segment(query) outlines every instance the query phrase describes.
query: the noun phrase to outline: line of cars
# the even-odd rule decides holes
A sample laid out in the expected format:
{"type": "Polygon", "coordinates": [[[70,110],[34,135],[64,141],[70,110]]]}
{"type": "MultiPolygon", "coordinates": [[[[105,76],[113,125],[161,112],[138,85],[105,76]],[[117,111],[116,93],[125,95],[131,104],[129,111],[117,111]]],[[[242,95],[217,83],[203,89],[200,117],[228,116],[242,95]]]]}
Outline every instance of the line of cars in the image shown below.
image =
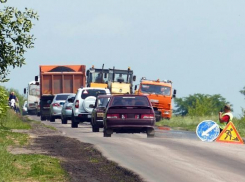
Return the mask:
{"type": "Polygon", "coordinates": [[[155,133],[154,128],[155,121],[155,117],[154,110],[148,97],[143,95],[132,95],[128,94],[122,95],[111,95],[109,89],[99,88],[86,87],[78,89],[76,94],[68,93],[56,94],[53,99],[46,102],[50,104],[50,116],[49,118],[50,122],[55,122],[55,119],[60,118],[63,124],[67,124],[67,120],[71,120],[71,128],[77,128],[80,122],[90,122],[92,127],[92,132],[99,132],[99,128],[104,128],[103,133],[104,137],[110,137],[114,133],[140,133],[142,132],[147,134],[147,137],[154,137],[155,133]]]}

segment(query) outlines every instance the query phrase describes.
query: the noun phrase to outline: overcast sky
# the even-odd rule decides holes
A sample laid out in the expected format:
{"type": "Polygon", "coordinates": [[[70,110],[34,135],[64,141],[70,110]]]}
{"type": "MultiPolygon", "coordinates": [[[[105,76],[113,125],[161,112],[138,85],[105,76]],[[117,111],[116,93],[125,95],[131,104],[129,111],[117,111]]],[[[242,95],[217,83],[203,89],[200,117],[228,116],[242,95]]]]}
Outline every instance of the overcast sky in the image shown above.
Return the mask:
{"type": "Polygon", "coordinates": [[[40,17],[32,32],[36,36],[35,48],[28,51],[25,55],[27,64],[21,68],[13,70],[9,76],[11,80],[4,86],[17,88],[23,93],[23,88],[39,74],[39,65],[85,64],[89,68],[92,64],[99,68],[104,63],[106,67],[125,69],[129,66],[133,69],[138,81],[144,76],[150,79],[169,79],[173,81],[173,85],[177,92],[177,97],[184,97],[194,93],[213,94],[220,94],[234,105],[235,116],[241,114],[241,107],[245,107],[245,99],[239,92],[245,85],[245,20],[245,0],[191,0],[83,0],[8,0],[7,4],[1,4],[1,10],[5,6],[14,6],[21,10],[27,7],[36,10],[40,17]]]}

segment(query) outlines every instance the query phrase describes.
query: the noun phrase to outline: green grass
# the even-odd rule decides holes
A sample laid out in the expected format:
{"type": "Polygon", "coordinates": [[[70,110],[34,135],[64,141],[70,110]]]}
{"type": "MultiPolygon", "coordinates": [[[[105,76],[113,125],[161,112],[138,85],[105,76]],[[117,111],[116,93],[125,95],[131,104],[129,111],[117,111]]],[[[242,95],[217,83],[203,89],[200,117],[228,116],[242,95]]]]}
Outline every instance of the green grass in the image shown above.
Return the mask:
{"type": "MultiPolygon", "coordinates": [[[[174,116],[169,120],[163,120],[159,122],[156,122],[156,125],[159,126],[168,126],[174,129],[184,130],[191,131],[195,131],[198,124],[202,121],[207,120],[211,120],[217,122],[218,120],[218,116],[207,116],[202,117],[194,116],[196,117],[184,116],[185,117],[179,116],[174,116]]],[[[234,124],[239,133],[242,137],[245,137],[245,118],[241,119],[234,118],[233,121],[234,124]]]]}
{"type": "Polygon", "coordinates": [[[10,146],[15,146],[19,147],[20,146],[27,145],[29,141],[29,137],[27,134],[11,132],[11,129],[30,129],[31,127],[28,122],[22,122],[20,117],[9,111],[10,115],[6,117],[6,121],[4,127],[0,127],[0,173],[1,181],[66,181],[67,177],[65,171],[61,167],[60,162],[58,159],[43,155],[33,154],[21,154],[15,155],[8,152],[7,149],[10,146]]]}

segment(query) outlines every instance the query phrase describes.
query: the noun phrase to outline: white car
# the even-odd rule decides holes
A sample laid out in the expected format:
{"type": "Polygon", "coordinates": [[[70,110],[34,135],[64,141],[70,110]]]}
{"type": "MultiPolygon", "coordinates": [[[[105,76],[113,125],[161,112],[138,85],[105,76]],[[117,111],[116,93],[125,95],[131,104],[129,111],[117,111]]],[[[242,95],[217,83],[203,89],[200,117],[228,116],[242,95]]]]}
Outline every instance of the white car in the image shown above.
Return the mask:
{"type": "Polygon", "coordinates": [[[90,122],[91,120],[91,114],[93,110],[93,107],[90,107],[95,104],[95,102],[97,95],[102,94],[110,94],[110,90],[109,89],[97,88],[87,87],[85,88],[79,88],[76,94],[72,107],[72,118],[71,127],[73,128],[77,128],[80,121],[81,122],[86,122],[84,121],[90,122]]]}

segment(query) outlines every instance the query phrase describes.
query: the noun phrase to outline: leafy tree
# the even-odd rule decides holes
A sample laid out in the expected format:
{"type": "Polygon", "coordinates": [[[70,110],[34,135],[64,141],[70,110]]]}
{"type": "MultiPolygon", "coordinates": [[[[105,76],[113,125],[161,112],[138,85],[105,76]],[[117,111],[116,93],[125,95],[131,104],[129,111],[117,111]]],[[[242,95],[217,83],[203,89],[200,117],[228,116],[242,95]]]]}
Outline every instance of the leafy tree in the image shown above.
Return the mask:
{"type": "Polygon", "coordinates": [[[245,87],[243,87],[243,89],[239,91],[241,94],[245,96],[245,87]]]}
{"type": "Polygon", "coordinates": [[[188,97],[182,98],[176,98],[174,101],[177,109],[175,110],[174,111],[175,114],[185,116],[183,115],[198,116],[204,116],[216,114],[220,111],[220,109],[224,107],[225,104],[229,104],[226,100],[225,98],[218,94],[213,95],[201,94],[195,94],[193,95],[189,95],[188,97]]]}
{"type": "MultiPolygon", "coordinates": [[[[2,10],[0,10],[0,78],[0,82],[8,82],[7,76],[9,73],[8,67],[12,66],[13,68],[17,67],[21,67],[25,62],[24,54],[26,50],[34,47],[34,42],[35,38],[30,32],[34,24],[31,22],[34,20],[38,20],[38,16],[37,13],[30,9],[25,8],[25,11],[22,12],[17,9],[13,7],[6,7],[2,10]]],[[[0,3],[6,3],[8,0],[0,0],[0,3]]]]}
{"type": "Polygon", "coordinates": [[[8,97],[6,89],[4,87],[0,86],[0,126],[3,126],[2,117],[3,119],[6,115],[8,107],[8,97]]]}

